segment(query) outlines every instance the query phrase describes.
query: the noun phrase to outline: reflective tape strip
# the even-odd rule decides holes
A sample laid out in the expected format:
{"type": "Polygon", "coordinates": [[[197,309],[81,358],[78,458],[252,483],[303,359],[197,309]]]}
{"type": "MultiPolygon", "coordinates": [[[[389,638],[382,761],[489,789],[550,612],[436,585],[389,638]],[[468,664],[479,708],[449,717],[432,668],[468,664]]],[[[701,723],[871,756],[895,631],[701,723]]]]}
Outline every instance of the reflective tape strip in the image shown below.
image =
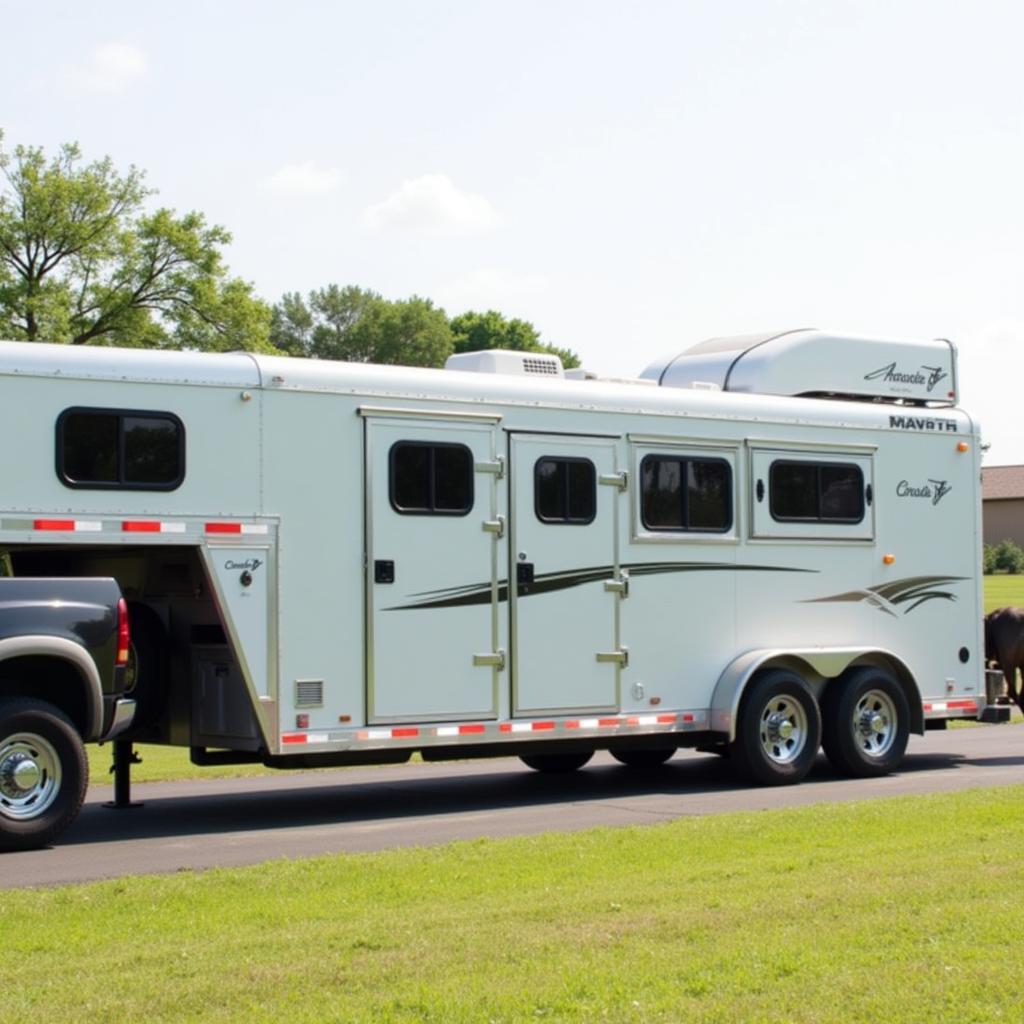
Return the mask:
{"type": "Polygon", "coordinates": [[[178,522],[144,521],[124,521],[121,525],[122,532],[137,533],[186,533],[186,523],[178,522]]]}
{"type": "Polygon", "coordinates": [[[267,524],[247,524],[235,522],[207,522],[204,528],[206,533],[217,534],[254,535],[266,535],[269,531],[267,524]]]}
{"type": "Polygon", "coordinates": [[[282,744],[303,744],[307,742],[307,734],[303,733],[297,734],[283,734],[281,737],[282,744]]]}
{"type": "Polygon", "coordinates": [[[925,713],[937,713],[944,712],[948,710],[964,710],[977,712],[977,702],[971,698],[964,700],[954,700],[941,702],[923,703],[923,709],[925,713]]]}
{"type": "Polygon", "coordinates": [[[88,521],[69,519],[35,519],[33,523],[33,529],[39,531],[95,532],[101,532],[103,525],[101,521],[88,521]]]}

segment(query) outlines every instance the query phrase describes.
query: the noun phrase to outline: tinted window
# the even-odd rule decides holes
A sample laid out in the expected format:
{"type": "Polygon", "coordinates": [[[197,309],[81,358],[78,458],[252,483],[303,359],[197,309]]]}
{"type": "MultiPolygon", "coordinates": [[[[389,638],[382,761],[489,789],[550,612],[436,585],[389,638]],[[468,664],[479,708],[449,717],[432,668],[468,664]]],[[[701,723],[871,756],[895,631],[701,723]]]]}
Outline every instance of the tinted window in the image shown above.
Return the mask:
{"type": "Polygon", "coordinates": [[[780,521],[843,522],[854,523],[862,521],[864,516],[864,484],[862,471],[858,466],[850,464],[829,464],[805,462],[774,462],[770,470],[770,509],[773,518],[780,521]]]}
{"type": "Polygon", "coordinates": [[[64,412],[58,420],[57,435],[57,467],[60,478],[70,486],[84,488],[113,488],[143,490],[168,490],[179,486],[184,477],[184,429],[179,419],[171,414],[128,411],[71,409],[64,412]]]}
{"type": "Polygon", "coordinates": [[[724,532],[730,528],[732,521],[731,467],[724,460],[684,458],[672,456],[649,455],[641,463],[641,517],[644,527],[651,530],[724,532]]]}
{"type": "Polygon", "coordinates": [[[543,522],[557,524],[586,524],[592,522],[596,513],[596,474],[594,464],[586,459],[545,457],[538,460],[535,466],[535,508],[537,517],[543,522]]]}
{"type": "Polygon", "coordinates": [[[390,501],[394,509],[402,514],[463,515],[469,513],[473,503],[473,463],[471,451],[463,445],[414,442],[398,442],[390,449],[390,501]]]}

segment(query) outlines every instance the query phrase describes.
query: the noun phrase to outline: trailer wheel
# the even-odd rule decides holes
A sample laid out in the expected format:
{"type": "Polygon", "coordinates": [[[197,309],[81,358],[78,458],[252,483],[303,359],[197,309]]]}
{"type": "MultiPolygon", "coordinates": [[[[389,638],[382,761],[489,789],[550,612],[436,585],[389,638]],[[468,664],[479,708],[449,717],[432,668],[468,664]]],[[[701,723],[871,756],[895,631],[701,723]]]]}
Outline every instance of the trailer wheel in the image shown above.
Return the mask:
{"type": "Polygon", "coordinates": [[[676,752],[677,747],[667,748],[613,749],[609,751],[614,758],[622,764],[632,768],[641,769],[651,769],[659,767],[669,760],[676,752]]]}
{"type": "Polygon", "coordinates": [[[823,723],[823,747],[833,767],[839,772],[857,777],[872,777],[888,774],[898,767],[904,755],[909,737],[909,707],[905,693],[893,677],[885,670],[869,666],[854,670],[845,679],[832,683],[826,691],[822,709],[823,723]]]}
{"type": "Polygon", "coordinates": [[[69,719],[55,707],[42,701],[16,698],[0,701],[0,850],[24,850],[42,847],[50,843],[73,822],[83,802],[88,782],[87,761],[82,741],[69,719]]]}
{"type": "Polygon", "coordinates": [[[732,757],[739,773],[763,785],[796,784],[807,775],[816,757],[821,738],[821,715],[813,694],[803,679],[792,671],[779,669],[766,672],[752,682],[741,704],[737,725],[737,736],[731,747],[732,757]]]}
{"type": "Polygon", "coordinates": [[[522,762],[535,771],[548,774],[562,774],[572,772],[584,766],[593,757],[593,751],[558,754],[541,754],[519,755],[522,762]]]}
{"type": "Polygon", "coordinates": [[[125,677],[125,696],[136,700],[136,710],[133,720],[133,728],[146,727],[154,724],[162,712],[166,698],[167,686],[167,640],[163,625],[157,614],[144,604],[133,602],[128,605],[131,636],[131,643],[125,677]]]}

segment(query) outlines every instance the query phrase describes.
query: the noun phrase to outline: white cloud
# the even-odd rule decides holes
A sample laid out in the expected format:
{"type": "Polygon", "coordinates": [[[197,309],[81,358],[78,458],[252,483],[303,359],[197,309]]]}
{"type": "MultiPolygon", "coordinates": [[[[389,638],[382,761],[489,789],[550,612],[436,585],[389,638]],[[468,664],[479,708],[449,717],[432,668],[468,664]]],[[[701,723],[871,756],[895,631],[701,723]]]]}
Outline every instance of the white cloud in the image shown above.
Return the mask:
{"type": "Polygon", "coordinates": [[[139,48],[130,44],[117,42],[108,42],[94,49],[89,63],[70,67],[66,76],[69,84],[76,89],[96,93],[113,93],[122,91],[146,73],[148,65],[146,54],[139,48]]]}
{"type": "Polygon", "coordinates": [[[494,227],[499,223],[498,215],[491,204],[484,196],[460,190],[446,174],[431,174],[404,181],[396,192],[383,201],[363,210],[363,224],[374,231],[391,228],[434,234],[455,234],[476,232],[494,227]]]}
{"type": "Polygon", "coordinates": [[[293,195],[322,195],[332,191],[342,183],[342,173],[334,168],[321,167],[314,161],[310,160],[299,163],[286,164],[267,179],[266,183],[268,187],[277,192],[293,195]]]}

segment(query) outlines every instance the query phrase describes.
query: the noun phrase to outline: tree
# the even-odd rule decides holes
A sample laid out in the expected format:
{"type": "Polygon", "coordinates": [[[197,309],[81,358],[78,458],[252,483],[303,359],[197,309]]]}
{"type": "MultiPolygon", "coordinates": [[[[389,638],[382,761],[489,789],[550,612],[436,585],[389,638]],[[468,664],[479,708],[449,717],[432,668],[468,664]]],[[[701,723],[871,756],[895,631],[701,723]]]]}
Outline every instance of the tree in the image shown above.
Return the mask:
{"type": "Polygon", "coordinates": [[[996,571],[1004,571],[1009,574],[1019,574],[1024,572],[1024,551],[1013,541],[1009,539],[1003,539],[995,548],[993,563],[996,571]]]}
{"type": "Polygon", "coordinates": [[[215,349],[267,349],[271,310],[252,294],[251,285],[228,275],[221,253],[231,237],[223,227],[208,224],[198,211],[180,215],[164,207],[147,213],[146,200],[154,193],[144,185],[144,174],[132,166],[124,175],[117,173],[109,157],[85,165],[78,144],[66,144],[48,161],[41,148],[17,146],[12,154],[4,151],[0,137],[0,336],[31,341],[42,340],[74,344],[94,343],[152,347],[215,349]]]}
{"type": "Polygon", "coordinates": [[[290,354],[347,361],[398,364],[414,366],[441,366],[452,351],[451,331],[445,313],[429,300],[414,296],[406,300],[390,301],[373,292],[352,286],[330,286],[310,293],[307,302],[297,293],[286,293],[273,312],[271,342],[279,350],[290,354]]]}
{"type": "Polygon", "coordinates": [[[455,351],[460,353],[492,349],[507,349],[529,352],[543,352],[559,356],[565,367],[578,367],[580,363],[579,357],[570,350],[541,342],[539,332],[531,323],[517,318],[509,319],[493,309],[483,313],[470,311],[453,318],[451,322],[455,351]]]}

